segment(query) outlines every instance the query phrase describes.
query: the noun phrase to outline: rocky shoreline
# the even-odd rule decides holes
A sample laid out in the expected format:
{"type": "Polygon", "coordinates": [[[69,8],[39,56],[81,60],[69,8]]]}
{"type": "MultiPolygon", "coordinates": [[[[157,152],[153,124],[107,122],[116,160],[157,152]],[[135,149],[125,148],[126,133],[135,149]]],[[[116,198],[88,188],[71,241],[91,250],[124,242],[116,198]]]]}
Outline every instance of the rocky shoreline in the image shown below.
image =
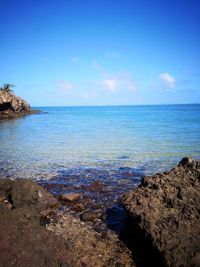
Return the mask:
{"type": "Polygon", "coordinates": [[[122,202],[129,214],[129,220],[130,230],[129,235],[132,234],[132,239],[139,234],[143,239],[144,245],[151,248],[151,252],[155,257],[153,260],[150,256],[148,261],[153,263],[153,266],[171,266],[175,267],[182,266],[200,266],[200,161],[196,161],[190,158],[183,158],[180,162],[177,167],[168,172],[159,173],[149,177],[144,177],[141,183],[137,189],[124,195],[122,199],[122,202]]]}
{"type": "Polygon", "coordinates": [[[40,111],[36,110],[32,110],[30,106],[26,101],[21,98],[17,96],[13,93],[12,92],[0,91],[0,120],[4,120],[11,119],[27,115],[40,113],[40,111]]]}
{"type": "MultiPolygon", "coordinates": [[[[6,179],[0,179],[0,223],[1,227],[0,236],[0,266],[75,266],[95,266],[126,267],[133,266],[140,267],[153,266],[176,267],[200,267],[200,162],[189,158],[183,158],[177,167],[170,171],[143,178],[140,185],[127,193],[121,198],[121,202],[125,209],[124,226],[118,233],[105,228],[95,228],[97,222],[103,221],[108,223],[108,219],[99,207],[100,216],[93,216],[93,208],[91,204],[86,205],[80,195],[75,192],[55,197],[45,190],[49,189],[46,184],[41,186],[34,182],[26,179],[21,179],[14,181],[6,179]],[[75,214],[70,214],[69,209],[73,208],[75,214]]],[[[104,192],[102,184],[96,181],[86,189],[98,195],[100,191],[104,192]]]]}
{"type": "Polygon", "coordinates": [[[13,181],[5,179],[0,181],[0,223],[1,227],[0,236],[0,265],[5,267],[10,266],[18,266],[22,267],[29,266],[86,266],[133,266],[131,254],[124,244],[117,238],[117,235],[109,231],[98,233],[93,228],[70,215],[64,214],[59,209],[60,203],[45,190],[32,181],[24,179],[13,181]]]}

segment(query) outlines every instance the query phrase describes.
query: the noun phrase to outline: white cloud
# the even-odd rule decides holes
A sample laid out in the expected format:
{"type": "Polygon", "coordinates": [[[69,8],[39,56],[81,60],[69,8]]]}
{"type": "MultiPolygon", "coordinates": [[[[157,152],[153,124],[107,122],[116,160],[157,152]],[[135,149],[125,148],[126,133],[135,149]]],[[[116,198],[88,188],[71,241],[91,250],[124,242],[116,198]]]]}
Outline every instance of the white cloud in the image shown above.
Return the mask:
{"type": "Polygon", "coordinates": [[[131,74],[127,73],[121,73],[113,74],[105,73],[102,75],[103,77],[101,84],[102,83],[104,89],[110,91],[110,92],[121,91],[132,91],[136,90],[136,83],[132,77],[131,74]]]}
{"type": "Polygon", "coordinates": [[[160,79],[165,82],[166,85],[171,88],[175,87],[176,83],[176,79],[171,75],[168,73],[161,73],[159,76],[160,79]]]}
{"type": "Polygon", "coordinates": [[[106,79],[102,81],[103,86],[105,86],[105,88],[109,91],[115,91],[116,90],[118,85],[118,81],[113,79],[106,79]]]}
{"type": "Polygon", "coordinates": [[[57,87],[59,91],[64,92],[68,92],[74,89],[74,86],[71,82],[67,81],[58,81],[60,82],[56,82],[56,87],[57,87]]]}
{"type": "Polygon", "coordinates": [[[77,63],[79,60],[79,58],[77,57],[71,57],[70,60],[72,63],[77,63]]]}
{"type": "Polygon", "coordinates": [[[96,90],[98,89],[101,90],[106,90],[110,92],[123,91],[133,91],[137,89],[136,83],[131,74],[127,72],[123,72],[111,74],[104,69],[100,64],[95,61],[92,62],[92,67],[93,67],[98,71],[100,75],[100,79],[99,80],[91,81],[91,82],[96,90]]]}

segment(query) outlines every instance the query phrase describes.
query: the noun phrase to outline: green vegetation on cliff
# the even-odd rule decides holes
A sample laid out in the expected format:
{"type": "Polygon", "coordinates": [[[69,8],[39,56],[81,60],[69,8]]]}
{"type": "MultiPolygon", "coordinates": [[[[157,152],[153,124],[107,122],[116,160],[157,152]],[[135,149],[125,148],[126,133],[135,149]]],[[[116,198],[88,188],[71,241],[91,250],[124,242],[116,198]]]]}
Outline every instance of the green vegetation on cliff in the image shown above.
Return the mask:
{"type": "Polygon", "coordinates": [[[12,84],[4,84],[1,88],[0,86],[0,91],[11,93],[13,93],[13,89],[12,88],[16,85],[12,84]]]}

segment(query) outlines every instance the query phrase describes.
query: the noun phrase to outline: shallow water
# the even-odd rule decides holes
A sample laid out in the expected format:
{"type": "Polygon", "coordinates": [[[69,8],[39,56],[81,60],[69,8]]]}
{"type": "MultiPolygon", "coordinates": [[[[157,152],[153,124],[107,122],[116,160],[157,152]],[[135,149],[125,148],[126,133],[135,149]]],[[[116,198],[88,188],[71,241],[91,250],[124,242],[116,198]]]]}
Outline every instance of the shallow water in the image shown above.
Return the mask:
{"type": "Polygon", "coordinates": [[[122,167],[128,167],[134,170],[139,170],[146,174],[170,169],[184,156],[191,156],[195,158],[200,158],[200,105],[172,105],[150,106],[130,106],[108,107],[38,107],[36,108],[48,113],[27,116],[12,120],[0,122],[0,176],[17,178],[24,177],[35,179],[47,179],[59,175],[59,173],[70,169],[76,171],[91,168],[95,168],[101,170],[117,170],[122,167]]]}
{"type": "MultiPolygon", "coordinates": [[[[119,203],[119,197],[138,184],[142,177],[146,174],[167,170],[176,165],[183,156],[191,156],[200,159],[200,105],[166,105],[164,106],[138,106],[104,107],[38,107],[45,113],[22,117],[17,119],[0,122],[0,177],[6,177],[17,178],[24,177],[36,180],[55,196],[65,193],[81,193],[81,203],[85,205],[83,210],[101,213],[102,217],[95,221],[94,227],[98,230],[108,227],[118,232],[123,228],[125,212],[119,203]],[[104,186],[101,190],[90,190],[90,185],[97,181],[104,186]]],[[[63,203],[63,211],[79,216],[81,212],[74,212],[73,205],[63,203]]]]}

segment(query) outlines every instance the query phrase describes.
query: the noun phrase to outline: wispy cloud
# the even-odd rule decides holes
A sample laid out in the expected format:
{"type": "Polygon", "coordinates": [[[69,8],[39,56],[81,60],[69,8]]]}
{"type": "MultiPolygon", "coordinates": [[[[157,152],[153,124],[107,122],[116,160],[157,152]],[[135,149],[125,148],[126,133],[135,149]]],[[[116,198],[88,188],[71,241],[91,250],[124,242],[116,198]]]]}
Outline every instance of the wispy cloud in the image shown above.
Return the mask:
{"type": "Polygon", "coordinates": [[[91,66],[95,69],[100,72],[101,75],[104,75],[106,72],[104,68],[97,62],[94,60],[93,60],[91,64],[91,66]]]}
{"type": "Polygon", "coordinates": [[[98,80],[93,81],[93,83],[95,86],[97,88],[111,92],[122,91],[132,91],[136,90],[137,86],[135,81],[130,73],[126,72],[114,73],[110,73],[103,68],[100,64],[95,61],[93,61],[92,64],[93,67],[98,71],[100,75],[100,79],[98,80]]]}
{"type": "Polygon", "coordinates": [[[95,97],[97,95],[96,92],[88,91],[87,90],[85,91],[80,92],[80,94],[78,96],[85,99],[89,99],[95,97]]]}
{"type": "Polygon", "coordinates": [[[63,93],[67,93],[73,90],[74,88],[74,84],[68,81],[59,81],[55,83],[56,86],[59,91],[63,93]]]}
{"type": "Polygon", "coordinates": [[[159,77],[166,85],[167,86],[171,88],[174,88],[176,84],[176,80],[171,74],[167,73],[161,73],[159,76],[159,77]]]}
{"type": "Polygon", "coordinates": [[[79,84],[69,81],[63,80],[54,82],[55,87],[56,91],[60,96],[69,98],[75,98],[92,99],[104,96],[106,94],[112,94],[132,92],[137,89],[137,85],[135,81],[130,73],[126,72],[111,73],[106,70],[96,61],[92,61],[91,65],[97,72],[98,79],[92,80],[87,80],[83,81],[79,84]]]}
{"type": "Polygon", "coordinates": [[[109,91],[116,91],[118,86],[118,84],[117,80],[113,79],[104,79],[106,80],[102,80],[102,83],[105,88],[109,91]]]}
{"type": "Polygon", "coordinates": [[[95,97],[97,94],[97,93],[92,87],[92,82],[84,83],[80,86],[74,84],[74,83],[67,81],[59,81],[54,83],[56,87],[56,93],[59,93],[61,97],[66,98],[64,97],[71,98],[80,98],[87,99],[95,97]]]}
{"type": "Polygon", "coordinates": [[[106,74],[104,77],[106,78],[101,81],[103,89],[104,89],[111,92],[122,91],[134,91],[137,89],[136,82],[135,82],[130,74],[119,73],[114,75],[106,74]]]}

